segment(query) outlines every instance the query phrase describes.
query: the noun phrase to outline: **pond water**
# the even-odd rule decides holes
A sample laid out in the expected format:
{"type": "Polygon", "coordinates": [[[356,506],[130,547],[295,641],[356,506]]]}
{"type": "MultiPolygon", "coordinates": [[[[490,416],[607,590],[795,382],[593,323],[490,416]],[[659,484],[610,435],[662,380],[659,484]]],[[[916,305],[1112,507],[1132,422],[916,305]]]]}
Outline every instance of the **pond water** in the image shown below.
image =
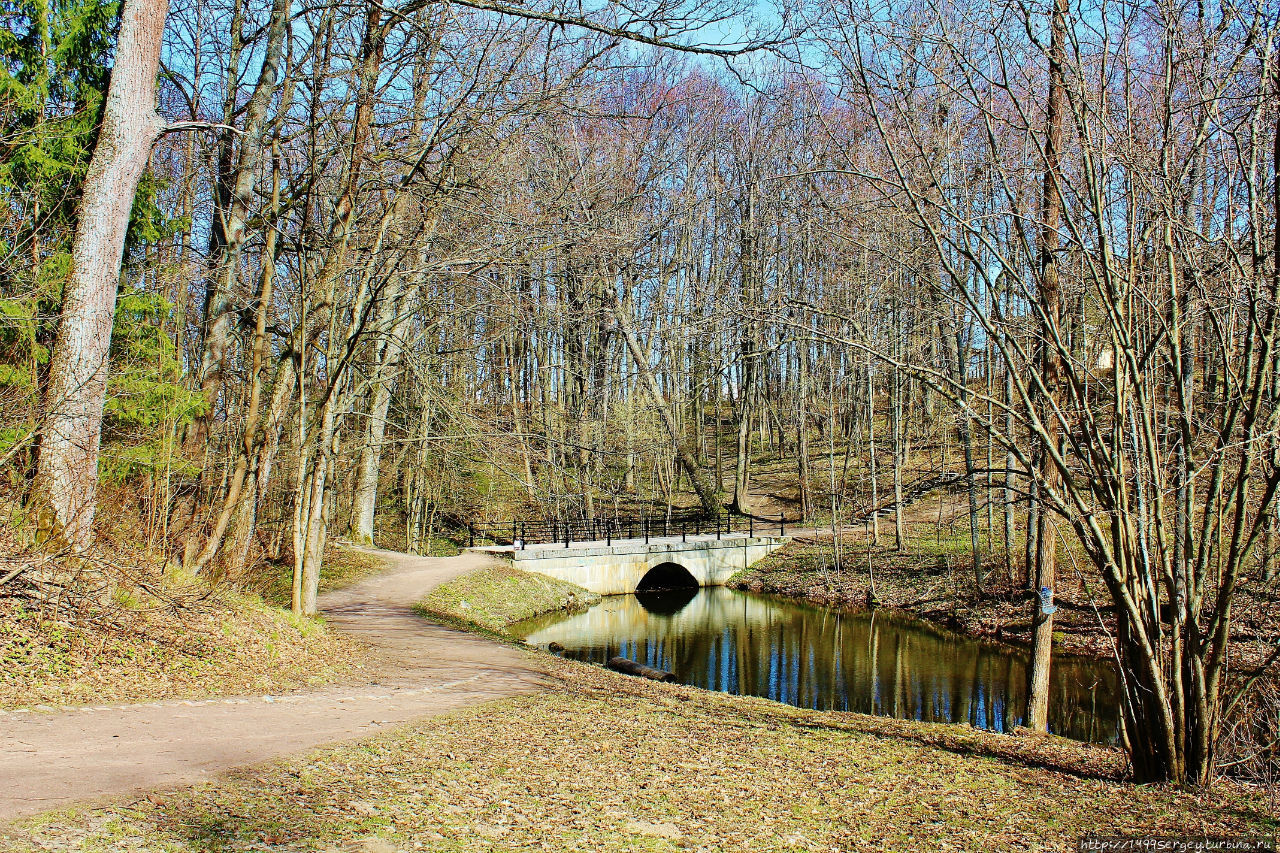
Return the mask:
{"type": "MultiPolygon", "coordinates": [[[[1007,731],[1023,722],[1029,655],[1023,649],[955,634],[928,623],[880,611],[841,611],[718,587],[608,596],[584,613],[551,614],[515,625],[511,630],[533,645],[561,644],[564,657],[602,664],[616,654],[675,674],[681,683],[734,694],[759,696],[805,708],[848,711],[935,722],[965,723],[993,731],[1007,731]]],[[[1051,666],[1050,731],[1085,742],[1114,743],[1118,735],[1117,688],[1114,668],[1107,662],[1059,655],[1051,666]]]]}

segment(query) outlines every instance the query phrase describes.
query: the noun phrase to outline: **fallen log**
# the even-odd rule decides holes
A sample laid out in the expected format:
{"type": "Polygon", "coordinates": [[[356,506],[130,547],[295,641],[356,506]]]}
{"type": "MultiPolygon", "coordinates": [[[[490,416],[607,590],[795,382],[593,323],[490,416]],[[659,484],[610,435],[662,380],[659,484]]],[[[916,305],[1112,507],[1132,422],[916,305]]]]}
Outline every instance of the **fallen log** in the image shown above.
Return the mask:
{"type": "Polygon", "coordinates": [[[622,673],[668,683],[676,681],[676,676],[672,673],[656,669],[630,660],[622,657],[611,657],[607,663],[607,668],[622,673]]]}

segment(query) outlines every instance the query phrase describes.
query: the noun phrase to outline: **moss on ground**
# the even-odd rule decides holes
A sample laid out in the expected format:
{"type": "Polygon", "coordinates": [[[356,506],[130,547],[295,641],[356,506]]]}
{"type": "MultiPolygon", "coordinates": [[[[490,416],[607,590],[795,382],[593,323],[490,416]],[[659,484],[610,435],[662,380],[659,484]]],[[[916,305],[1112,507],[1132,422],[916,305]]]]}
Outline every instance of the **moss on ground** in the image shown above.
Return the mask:
{"type": "Polygon", "coordinates": [[[418,604],[418,611],[426,616],[475,625],[486,630],[500,633],[511,624],[549,612],[563,610],[572,612],[584,610],[600,600],[600,596],[576,585],[538,574],[519,571],[504,562],[470,572],[438,587],[418,604]]]}
{"type": "Polygon", "coordinates": [[[831,712],[811,712],[761,700],[645,682],[572,662],[547,659],[556,688],[424,721],[359,743],[330,748],[187,790],[47,815],[0,830],[0,850],[291,851],[502,851],[973,850],[1071,850],[1083,833],[1236,834],[1270,835],[1277,828],[1262,793],[1227,786],[1199,795],[1117,781],[1124,764],[1118,752],[1076,744],[831,712]]]}

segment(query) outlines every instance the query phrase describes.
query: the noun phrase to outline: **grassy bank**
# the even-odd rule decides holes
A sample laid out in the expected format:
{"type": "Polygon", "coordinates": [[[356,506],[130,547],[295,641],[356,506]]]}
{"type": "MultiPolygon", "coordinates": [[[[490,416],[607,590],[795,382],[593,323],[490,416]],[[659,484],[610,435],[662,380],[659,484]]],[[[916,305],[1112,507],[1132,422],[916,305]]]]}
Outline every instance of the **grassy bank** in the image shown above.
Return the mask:
{"type": "MultiPolygon", "coordinates": [[[[141,566],[129,581],[120,577],[113,591],[72,612],[18,596],[0,597],[0,709],[34,708],[276,692],[331,682],[359,670],[365,654],[357,642],[328,630],[321,620],[296,618],[284,608],[289,598],[270,584],[260,592],[239,591],[159,567],[141,566]]],[[[380,568],[378,561],[356,552],[333,549],[334,558],[325,565],[325,586],[346,584],[380,568]]]]}
{"type": "MultiPolygon", "coordinates": [[[[550,687],[541,693],[490,703],[185,789],[55,812],[0,828],[0,851],[232,851],[407,853],[411,851],[704,851],[1007,850],[1071,850],[1082,833],[1227,835],[1275,833],[1277,823],[1264,792],[1224,785],[1203,796],[1127,783],[1122,752],[1053,738],[1021,737],[844,713],[807,711],[768,701],[643,681],[579,663],[540,656],[550,687]]],[[[464,618],[493,632],[539,611],[583,605],[583,591],[501,565],[461,577],[431,595],[424,608],[456,622],[464,618]]]]}
{"type": "Polygon", "coordinates": [[[586,609],[600,600],[600,596],[576,585],[545,576],[521,571],[502,563],[471,572],[437,587],[418,606],[419,612],[426,616],[474,625],[489,631],[500,633],[511,624],[553,611],[577,612],[586,609]]]}
{"type": "Polygon", "coordinates": [[[1118,782],[1124,764],[1117,752],[1058,741],[1008,737],[959,728],[795,709],[775,703],[644,682],[579,664],[546,659],[554,689],[437,718],[359,743],[332,748],[188,790],[44,816],[0,831],[0,849],[199,851],[500,851],[534,849],[563,851],[770,850],[1069,850],[1082,833],[1270,834],[1276,827],[1260,794],[1224,787],[1207,797],[1118,782]]]}
{"type": "MultiPolygon", "coordinates": [[[[916,541],[900,552],[887,545],[868,545],[862,537],[850,537],[844,544],[842,566],[834,565],[831,539],[797,539],[733,578],[729,585],[743,590],[781,595],[837,607],[865,606],[873,588],[879,606],[898,609],[971,635],[1029,644],[1031,632],[1029,593],[1008,580],[994,561],[986,565],[982,596],[977,596],[966,541],[916,541]]],[[[1088,583],[1078,574],[1064,573],[1054,598],[1058,609],[1055,638],[1064,652],[1110,657],[1111,649],[1104,626],[1112,613],[1102,585],[1088,583]]]]}
{"type": "MultiPolygon", "coordinates": [[[[880,545],[869,545],[862,534],[847,535],[842,546],[842,566],[836,567],[830,535],[800,537],[734,577],[728,585],[737,589],[780,595],[834,607],[863,607],[873,589],[879,606],[897,609],[970,635],[1027,645],[1031,644],[1031,594],[1006,576],[1002,555],[985,556],[982,596],[977,595],[967,537],[910,536],[901,552],[892,549],[892,530],[882,531],[880,545]]],[[[1055,644],[1062,652],[1112,658],[1111,636],[1116,616],[1105,586],[1093,566],[1065,548],[1055,593],[1055,644]]],[[[1252,578],[1237,594],[1233,606],[1233,660],[1238,667],[1255,665],[1270,653],[1280,632],[1280,585],[1273,581],[1269,587],[1252,578]]]]}

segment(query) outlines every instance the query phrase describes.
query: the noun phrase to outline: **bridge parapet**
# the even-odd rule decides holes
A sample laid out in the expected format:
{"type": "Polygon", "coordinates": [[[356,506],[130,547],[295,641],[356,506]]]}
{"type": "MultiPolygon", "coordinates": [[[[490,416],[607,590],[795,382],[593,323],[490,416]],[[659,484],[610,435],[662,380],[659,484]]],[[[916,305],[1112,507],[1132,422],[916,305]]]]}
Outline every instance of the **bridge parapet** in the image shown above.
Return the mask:
{"type": "Polygon", "coordinates": [[[700,587],[722,585],[729,579],[789,541],[786,536],[753,536],[742,534],[728,534],[719,536],[666,537],[647,541],[636,539],[575,543],[569,547],[561,545],[532,545],[518,549],[511,546],[484,547],[473,549],[511,558],[518,569],[539,573],[570,582],[602,595],[634,593],[641,582],[652,570],[665,564],[675,564],[685,569],[700,587]]]}

